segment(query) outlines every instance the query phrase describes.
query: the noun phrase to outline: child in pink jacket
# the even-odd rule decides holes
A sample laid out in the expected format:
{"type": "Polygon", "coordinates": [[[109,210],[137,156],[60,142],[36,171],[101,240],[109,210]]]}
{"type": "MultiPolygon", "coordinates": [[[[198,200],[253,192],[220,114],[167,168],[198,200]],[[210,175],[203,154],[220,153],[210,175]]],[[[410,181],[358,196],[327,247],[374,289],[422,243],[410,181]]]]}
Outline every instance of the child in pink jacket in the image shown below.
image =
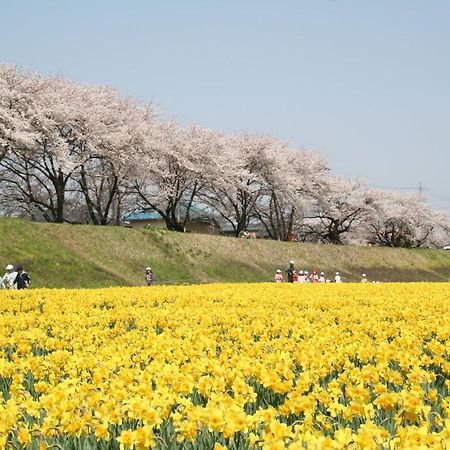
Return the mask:
{"type": "Polygon", "coordinates": [[[283,276],[280,269],[279,268],[276,272],[275,277],[275,282],[277,283],[279,283],[283,282],[283,276]]]}

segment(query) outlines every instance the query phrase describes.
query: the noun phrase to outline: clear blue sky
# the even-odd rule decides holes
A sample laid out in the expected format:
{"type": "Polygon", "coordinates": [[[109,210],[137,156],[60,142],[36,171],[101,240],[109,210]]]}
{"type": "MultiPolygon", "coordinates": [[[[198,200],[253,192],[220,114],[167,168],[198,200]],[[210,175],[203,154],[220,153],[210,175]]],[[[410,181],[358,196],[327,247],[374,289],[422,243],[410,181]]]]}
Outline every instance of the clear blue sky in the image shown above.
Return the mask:
{"type": "Polygon", "coordinates": [[[213,128],[232,131],[249,130],[272,134],[297,146],[320,150],[328,159],[335,173],[366,178],[373,186],[407,188],[422,184],[434,207],[450,210],[450,0],[380,0],[236,1],[66,0],[0,0],[0,61],[13,63],[48,74],[61,74],[75,81],[111,85],[125,94],[156,102],[167,116],[213,128]]]}

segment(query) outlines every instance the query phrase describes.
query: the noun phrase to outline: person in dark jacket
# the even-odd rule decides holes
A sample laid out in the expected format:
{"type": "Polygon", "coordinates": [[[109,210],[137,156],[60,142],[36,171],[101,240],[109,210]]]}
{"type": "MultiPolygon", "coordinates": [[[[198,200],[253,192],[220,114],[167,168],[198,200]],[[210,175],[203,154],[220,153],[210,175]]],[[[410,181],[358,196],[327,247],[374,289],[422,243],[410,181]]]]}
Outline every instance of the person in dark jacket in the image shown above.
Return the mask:
{"type": "Polygon", "coordinates": [[[16,269],[17,275],[14,281],[15,286],[16,285],[17,289],[25,289],[29,287],[31,280],[29,276],[24,270],[22,266],[17,266],[16,269]]]}
{"type": "Polygon", "coordinates": [[[294,272],[295,270],[294,265],[294,261],[291,261],[290,260],[288,269],[286,270],[287,276],[287,281],[291,283],[295,282],[294,281],[294,272]]]}

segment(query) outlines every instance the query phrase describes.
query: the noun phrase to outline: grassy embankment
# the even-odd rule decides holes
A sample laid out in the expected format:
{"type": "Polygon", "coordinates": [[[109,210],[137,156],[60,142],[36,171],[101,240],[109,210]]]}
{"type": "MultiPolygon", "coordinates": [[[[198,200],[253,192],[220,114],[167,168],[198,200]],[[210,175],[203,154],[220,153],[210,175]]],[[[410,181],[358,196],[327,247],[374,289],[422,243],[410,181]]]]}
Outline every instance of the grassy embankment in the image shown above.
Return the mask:
{"type": "Polygon", "coordinates": [[[23,264],[33,279],[33,287],[95,287],[142,284],[145,265],[154,267],[157,283],[182,283],[260,281],[271,281],[276,268],[284,269],[290,259],[296,260],[296,268],[310,270],[315,266],[331,278],[334,271],[339,270],[345,281],[357,281],[361,272],[367,272],[369,280],[392,281],[450,281],[450,251],[419,249],[410,250],[373,247],[359,247],[289,243],[259,240],[250,240],[194,234],[182,234],[159,230],[134,230],[117,227],[76,226],[35,223],[19,219],[0,218],[0,267],[2,271],[7,263],[23,264]]]}

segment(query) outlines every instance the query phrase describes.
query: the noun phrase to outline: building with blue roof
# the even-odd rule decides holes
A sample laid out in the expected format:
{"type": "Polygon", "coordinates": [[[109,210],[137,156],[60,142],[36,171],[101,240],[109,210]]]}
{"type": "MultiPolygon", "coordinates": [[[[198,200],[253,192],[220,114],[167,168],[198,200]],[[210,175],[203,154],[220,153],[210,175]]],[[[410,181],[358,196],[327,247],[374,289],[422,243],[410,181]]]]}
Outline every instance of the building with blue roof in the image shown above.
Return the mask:
{"type": "MultiPolygon", "coordinates": [[[[148,211],[143,211],[131,213],[123,217],[123,224],[128,227],[140,229],[148,227],[161,228],[166,228],[166,224],[162,216],[157,211],[152,210],[148,211]]],[[[205,234],[211,234],[216,235],[220,234],[220,227],[212,220],[201,210],[197,208],[191,208],[190,217],[192,218],[186,226],[186,232],[205,234]]]]}

